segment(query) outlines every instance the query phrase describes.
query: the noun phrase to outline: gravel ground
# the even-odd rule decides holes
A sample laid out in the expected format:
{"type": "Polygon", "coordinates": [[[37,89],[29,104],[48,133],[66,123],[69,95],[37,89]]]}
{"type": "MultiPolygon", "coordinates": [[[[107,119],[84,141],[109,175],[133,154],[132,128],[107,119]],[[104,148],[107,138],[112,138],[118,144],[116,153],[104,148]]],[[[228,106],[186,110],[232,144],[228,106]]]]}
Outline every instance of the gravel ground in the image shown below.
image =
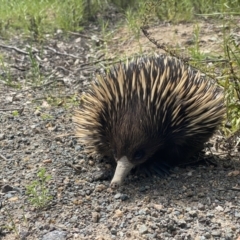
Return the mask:
{"type": "MultiPolygon", "coordinates": [[[[116,239],[200,239],[240,240],[240,172],[239,149],[231,147],[228,141],[217,135],[211,140],[210,148],[214,155],[208,153],[217,165],[213,164],[176,168],[170,176],[163,178],[154,177],[148,178],[132,174],[127,177],[124,186],[118,189],[111,189],[109,185],[113,172],[111,164],[104,160],[100,159],[89,158],[82,153],[82,148],[73,136],[73,126],[71,118],[73,112],[75,100],[74,94],[85,89],[94,72],[95,66],[88,63],[90,58],[92,62],[100,60],[97,53],[91,49],[95,42],[83,36],[73,36],[65,41],[60,31],[53,39],[48,39],[43,48],[34,45],[35,57],[40,67],[41,76],[45,76],[40,88],[37,81],[31,88],[25,81],[26,77],[36,79],[37,71],[32,69],[32,63],[27,52],[27,43],[16,38],[8,42],[0,39],[0,44],[6,46],[1,49],[8,62],[14,84],[21,83],[25,87],[20,90],[9,87],[1,80],[0,85],[0,186],[1,190],[0,195],[1,206],[0,213],[0,239],[40,239],[44,240],[65,239],[95,239],[99,240],[116,239]],[[47,185],[53,198],[48,207],[39,210],[30,204],[26,191],[26,186],[36,179],[38,170],[44,167],[52,177],[47,185]],[[14,110],[20,112],[17,117],[14,110]],[[20,49],[27,53],[18,51],[20,49]]],[[[1,79],[8,76],[4,69],[0,69],[1,79]]],[[[234,138],[229,142],[234,143],[234,138]]]]}

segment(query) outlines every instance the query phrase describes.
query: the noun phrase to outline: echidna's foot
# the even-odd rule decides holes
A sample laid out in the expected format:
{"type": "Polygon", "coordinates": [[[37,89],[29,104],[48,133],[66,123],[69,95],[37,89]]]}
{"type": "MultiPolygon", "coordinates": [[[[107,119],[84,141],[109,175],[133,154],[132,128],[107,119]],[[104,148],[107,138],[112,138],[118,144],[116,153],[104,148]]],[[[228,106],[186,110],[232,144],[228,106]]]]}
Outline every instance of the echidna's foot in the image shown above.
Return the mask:
{"type": "Polygon", "coordinates": [[[158,163],[159,162],[155,162],[151,164],[150,169],[153,173],[161,177],[163,177],[170,174],[170,172],[171,166],[164,162],[158,163]]]}
{"type": "Polygon", "coordinates": [[[153,177],[151,176],[156,175],[160,177],[163,177],[170,174],[170,170],[172,167],[172,166],[164,162],[159,163],[157,162],[152,162],[154,163],[149,163],[143,164],[137,167],[135,171],[134,170],[134,174],[136,174],[140,173],[144,174],[148,177],[153,177]]]}
{"type": "Polygon", "coordinates": [[[148,168],[141,168],[143,169],[140,168],[136,171],[140,171],[144,173],[142,174],[144,174],[148,177],[152,177],[152,171],[148,168]]]}

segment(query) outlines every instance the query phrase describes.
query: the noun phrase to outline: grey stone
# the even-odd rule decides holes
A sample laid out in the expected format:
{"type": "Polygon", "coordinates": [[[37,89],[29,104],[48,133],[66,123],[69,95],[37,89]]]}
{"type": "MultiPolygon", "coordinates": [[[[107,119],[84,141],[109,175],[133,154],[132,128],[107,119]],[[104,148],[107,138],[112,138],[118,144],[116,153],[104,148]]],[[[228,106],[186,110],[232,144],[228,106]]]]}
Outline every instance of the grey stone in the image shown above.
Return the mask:
{"type": "Polygon", "coordinates": [[[148,232],[148,229],[146,225],[141,225],[137,228],[139,228],[139,232],[140,234],[144,234],[148,232]]]}
{"type": "Polygon", "coordinates": [[[50,232],[44,235],[42,239],[43,240],[65,240],[67,235],[68,234],[64,231],[60,231],[57,230],[50,232]]]}

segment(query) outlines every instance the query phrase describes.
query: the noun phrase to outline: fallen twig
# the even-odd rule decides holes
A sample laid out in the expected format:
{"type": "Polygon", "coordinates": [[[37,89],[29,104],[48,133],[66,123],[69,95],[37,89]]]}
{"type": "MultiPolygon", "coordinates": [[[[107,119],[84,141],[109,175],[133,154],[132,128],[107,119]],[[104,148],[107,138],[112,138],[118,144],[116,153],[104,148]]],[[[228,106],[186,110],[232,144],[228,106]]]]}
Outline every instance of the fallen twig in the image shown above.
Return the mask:
{"type": "MultiPolygon", "coordinates": [[[[148,31],[147,32],[147,27],[149,26],[143,26],[145,27],[141,27],[141,29],[143,33],[149,41],[153,43],[156,47],[163,50],[168,53],[172,56],[177,57],[175,58],[179,58],[179,56],[178,56],[173,52],[175,51],[171,51],[168,46],[167,46],[164,44],[159,44],[158,41],[151,37],[148,31]]],[[[188,58],[184,58],[186,59],[180,59],[182,60],[186,63],[189,63],[187,62],[191,59],[188,58]]]]}
{"type": "MultiPolygon", "coordinates": [[[[70,34],[81,37],[88,39],[89,39],[93,40],[95,35],[91,36],[90,36],[83,34],[69,31],[70,34]]],[[[97,41],[98,40],[102,42],[106,42],[108,41],[101,38],[97,37],[97,41]]]]}
{"type": "Polygon", "coordinates": [[[108,58],[110,59],[103,59],[97,60],[93,62],[81,64],[80,67],[80,68],[91,65],[94,65],[100,62],[111,61],[115,59],[111,58],[108,58]]]}
{"type": "Polygon", "coordinates": [[[59,55],[71,57],[77,59],[82,59],[82,57],[75,56],[75,55],[64,53],[58,51],[53,48],[49,47],[46,47],[44,48],[50,50],[59,55]]]}
{"type": "Polygon", "coordinates": [[[13,109],[0,109],[0,111],[23,111],[23,108],[15,108],[13,109]]]}
{"type": "Polygon", "coordinates": [[[65,162],[65,166],[72,168],[77,172],[80,172],[81,170],[81,166],[75,166],[72,164],[68,162],[65,162]]]}
{"type": "MultiPolygon", "coordinates": [[[[14,50],[19,53],[26,55],[29,55],[29,52],[27,52],[16,47],[12,46],[11,46],[0,44],[0,47],[14,50]]],[[[38,52],[39,51],[35,50],[31,52],[33,53],[33,54],[38,52]]]]}
{"type": "Polygon", "coordinates": [[[21,68],[15,65],[10,65],[10,67],[14,68],[20,71],[26,71],[30,69],[25,68],[21,68]]]}
{"type": "Polygon", "coordinates": [[[240,188],[234,187],[230,188],[219,188],[216,190],[223,191],[230,191],[228,190],[236,191],[240,191],[240,188]]]}
{"type": "Polygon", "coordinates": [[[7,161],[7,159],[8,158],[4,157],[1,153],[0,156],[3,160],[7,161]]]}
{"type": "Polygon", "coordinates": [[[57,82],[60,82],[64,85],[66,85],[64,81],[61,79],[57,79],[59,80],[54,80],[46,83],[40,86],[32,86],[32,89],[41,89],[42,88],[50,85],[57,82]]]}

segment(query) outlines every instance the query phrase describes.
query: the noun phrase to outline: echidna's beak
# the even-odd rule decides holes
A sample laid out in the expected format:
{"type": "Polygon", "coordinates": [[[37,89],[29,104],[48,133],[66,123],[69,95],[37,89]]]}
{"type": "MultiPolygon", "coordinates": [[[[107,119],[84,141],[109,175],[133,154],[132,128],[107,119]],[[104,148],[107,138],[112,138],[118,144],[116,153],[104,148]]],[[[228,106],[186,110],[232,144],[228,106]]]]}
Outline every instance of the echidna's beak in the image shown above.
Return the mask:
{"type": "Polygon", "coordinates": [[[111,182],[111,186],[113,187],[121,185],[123,181],[126,176],[134,166],[131,162],[129,162],[128,158],[125,156],[124,156],[117,161],[117,165],[114,176],[111,182]]]}

